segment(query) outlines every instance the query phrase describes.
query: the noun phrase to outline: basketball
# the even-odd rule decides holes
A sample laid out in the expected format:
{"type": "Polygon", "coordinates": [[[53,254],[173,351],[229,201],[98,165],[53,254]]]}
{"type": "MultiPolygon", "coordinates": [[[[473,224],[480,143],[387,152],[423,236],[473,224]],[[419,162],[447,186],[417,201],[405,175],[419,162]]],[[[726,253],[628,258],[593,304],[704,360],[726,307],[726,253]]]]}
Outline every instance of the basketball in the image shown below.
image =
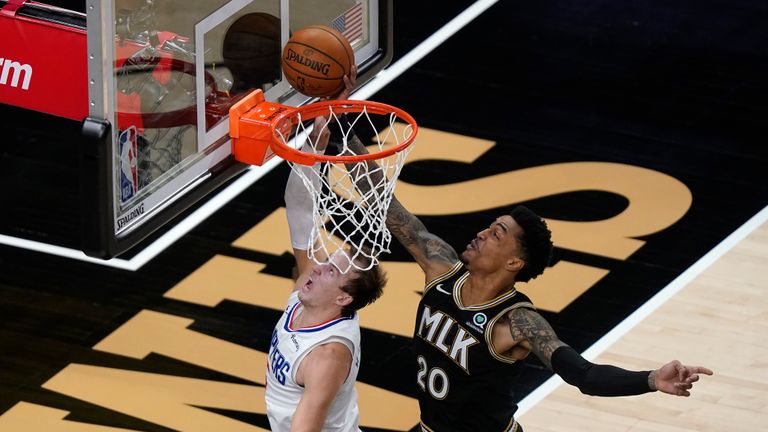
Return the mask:
{"type": "Polygon", "coordinates": [[[239,18],[228,28],[223,40],[222,53],[224,65],[232,72],[234,80],[233,91],[242,91],[249,88],[259,88],[280,78],[279,68],[280,44],[280,23],[278,18],[272,15],[264,13],[249,13],[239,18]]]}
{"type": "Polygon", "coordinates": [[[350,73],[351,67],[354,61],[354,53],[349,43],[341,33],[331,27],[316,25],[303,28],[295,32],[288,41],[283,50],[282,61],[282,69],[290,85],[298,91],[308,96],[323,97],[330,97],[341,91],[344,87],[343,77],[350,73]]]}

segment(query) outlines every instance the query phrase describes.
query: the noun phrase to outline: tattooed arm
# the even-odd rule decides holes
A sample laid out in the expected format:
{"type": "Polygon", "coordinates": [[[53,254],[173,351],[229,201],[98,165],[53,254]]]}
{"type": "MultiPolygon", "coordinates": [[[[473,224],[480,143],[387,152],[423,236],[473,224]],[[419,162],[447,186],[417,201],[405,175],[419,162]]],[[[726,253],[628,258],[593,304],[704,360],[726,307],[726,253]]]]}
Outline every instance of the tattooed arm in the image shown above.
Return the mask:
{"type": "Polygon", "coordinates": [[[389,230],[408,251],[424,271],[428,281],[443,273],[452,267],[458,260],[458,256],[455,250],[440,238],[429,232],[422,222],[405,208],[394,196],[388,210],[386,224],[389,230]]]}
{"type": "Polygon", "coordinates": [[[639,394],[655,390],[652,386],[651,371],[639,372],[632,372],[612,366],[598,365],[590,363],[569,346],[559,340],[549,323],[537,312],[529,309],[520,308],[510,311],[508,315],[510,331],[514,341],[526,343],[534,354],[541,360],[544,365],[562,377],[564,381],[579,388],[582,393],[603,396],[615,396],[639,394]]]}
{"type": "Polygon", "coordinates": [[[582,393],[598,396],[619,396],[636,395],[657,390],[677,396],[689,396],[693,383],[699,380],[699,374],[711,375],[712,371],[704,367],[683,365],[677,360],[668,363],[656,370],[635,372],[609,365],[600,365],[589,362],[569,346],[559,340],[549,323],[539,314],[532,310],[520,308],[509,312],[507,319],[512,337],[515,342],[527,344],[542,362],[549,368],[562,377],[565,382],[579,388],[582,393]]]}
{"type": "Polygon", "coordinates": [[[550,325],[540,314],[535,311],[524,308],[518,308],[510,311],[507,316],[509,328],[513,340],[515,344],[524,344],[529,347],[534,354],[538,357],[547,368],[552,369],[552,356],[555,350],[559,348],[567,345],[559,339],[550,325]]]}
{"type": "MultiPolygon", "coordinates": [[[[422,222],[402,205],[397,198],[393,197],[387,212],[386,226],[389,230],[408,251],[424,271],[428,281],[450,269],[459,259],[456,251],[443,240],[428,231],[422,222]]],[[[374,161],[360,162],[368,167],[357,166],[349,163],[346,168],[353,173],[365,173],[356,175],[356,186],[365,193],[372,185],[378,185],[383,174],[377,169],[374,161]],[[369,182],[366,176],[372,177],[369,182]]],[[[356,154],[369,153],[362,143],[352,131],[347,138],[347,147],[356,154]]]]}

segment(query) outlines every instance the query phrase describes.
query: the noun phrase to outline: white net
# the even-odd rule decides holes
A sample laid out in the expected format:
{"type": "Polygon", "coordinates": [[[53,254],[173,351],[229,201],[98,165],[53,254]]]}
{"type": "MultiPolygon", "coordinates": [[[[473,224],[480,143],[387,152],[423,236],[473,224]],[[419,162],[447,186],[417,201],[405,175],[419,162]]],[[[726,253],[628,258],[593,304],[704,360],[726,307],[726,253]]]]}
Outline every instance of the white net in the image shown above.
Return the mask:
{"type": "MultiPolygon", "coordinates": [[[[299,143],[303,140],[302,153],[322,154],[337,151],[339,156],[353,156],[369,154],[373,159],[360,161],[320,161],[311,166],[288,161],[293,171],[298,174],[313,198],[313,219],[314,225],[307,250],[310,258],[317,262],[322,262],[337,251],[342,250],[346,251],[340,270],[345,273],[351,269],[366,270],[378,264],[380,253],[389,252],[391,234],[386,226],[387,211],[392,200],[397,179],[413,145],[408,145],[389,155],[384,155],[388,149],[394,148],[411,139],[416,132],[411,123],[402,121],[396,113],[378,114],[363,107],[361,111],[340,115],[331,104],[326,113],[312,114],[312,118],[294,118],[295,126],[293,133],[299,143]],[[329,119],[324,124],[308,121],[318,116],[329,119]],[[330,134],[329,149],[324,148],[326,141],[321,138],[324,134],[330,134]],[[321,130],[312,130],[316,124],[321,130]],[[370,145],[364,146],[362,141],[367,141],[370,145]]],[[[290,136],[283,136],[278,129],[277,135],[286,143],[290,136]]]]}

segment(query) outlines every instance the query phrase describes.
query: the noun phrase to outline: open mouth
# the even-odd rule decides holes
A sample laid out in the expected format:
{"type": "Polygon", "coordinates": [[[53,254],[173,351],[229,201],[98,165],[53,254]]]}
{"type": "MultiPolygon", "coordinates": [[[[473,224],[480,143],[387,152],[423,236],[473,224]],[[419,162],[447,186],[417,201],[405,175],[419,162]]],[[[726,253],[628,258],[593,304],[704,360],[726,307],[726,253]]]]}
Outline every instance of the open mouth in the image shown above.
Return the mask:
{"type": "Polygon", "coordinates": [[[307,280],[307,281],[302,288],[303,293],[304,292],[308,292],[310,290],[313,283],[312,279],[311,278],[307,280]]]}

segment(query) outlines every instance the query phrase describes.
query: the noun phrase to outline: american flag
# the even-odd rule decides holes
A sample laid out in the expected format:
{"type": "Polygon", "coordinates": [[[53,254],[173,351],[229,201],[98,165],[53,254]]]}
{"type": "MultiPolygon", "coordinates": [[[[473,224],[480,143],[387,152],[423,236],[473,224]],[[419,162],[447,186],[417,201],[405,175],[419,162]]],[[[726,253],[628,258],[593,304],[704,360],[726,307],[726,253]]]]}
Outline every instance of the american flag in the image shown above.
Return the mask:
{"type": "Polygon", "coordinates": [[[339,31],[351,44],[357,39],[361,38],[363,34],[363,12],[362,3],[358,2],[341,15],[331,21],[330,26],[339,31]]]}

